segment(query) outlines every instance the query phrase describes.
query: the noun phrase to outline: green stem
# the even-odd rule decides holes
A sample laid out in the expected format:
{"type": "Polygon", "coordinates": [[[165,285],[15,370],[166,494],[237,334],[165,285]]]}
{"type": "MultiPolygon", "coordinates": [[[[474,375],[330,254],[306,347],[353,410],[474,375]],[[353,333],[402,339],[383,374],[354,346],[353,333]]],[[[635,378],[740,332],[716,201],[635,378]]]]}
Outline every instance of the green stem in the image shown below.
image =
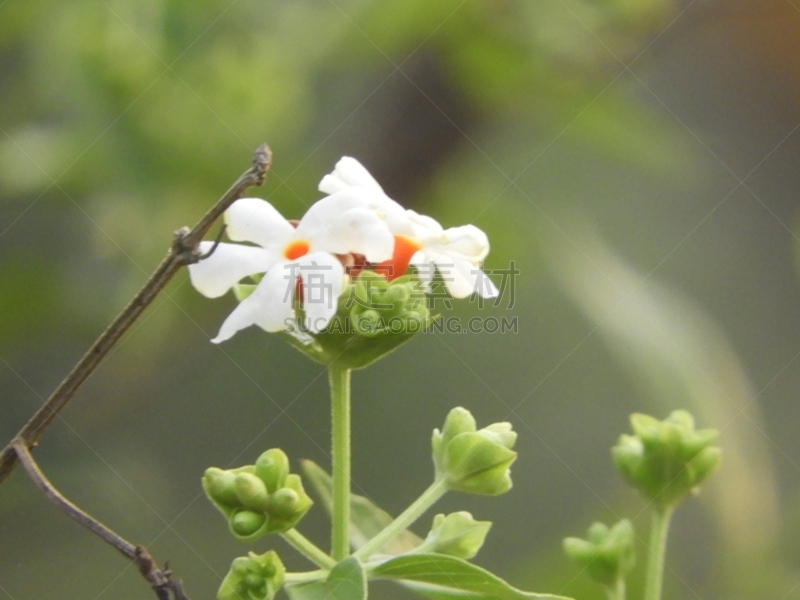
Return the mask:
{"type": "Polygon", "coordinates": [[[608,600],[625,600],[626,592],[626,587],[624,579],[620,578],[616,582],[614,586],[606,586],[606,594],[608,600]]]}
{"type": "Polygon", "coordinates": [[[337,562],[349,557],[350,491],[351,480],[350,449],[350,369],[338,365],[334,362],[328,367],[332,401],[332,466],[333,488],[332,543],[331,557],[337,562]]]}
{"type": "Polygon", "coordinates": [[[666,551],[667,536],[670,519],[673,511],[673,507],[657,507],[653,509],[651,529],[644,600],[660,600],[662,591],[663,575],[666,551]]]}
{"type": "Polygon", "coordinates": [[[296,529],[293,528],[281,534],[281,535],[289,544],[310,560],[319,566],[325,569],[331,569],[337,563],[333,559],[307,538],[296,529]]]}
{"type": "Polygon", "coordinates": [[[380,549],[414,522],[431,506],[447,492],[446,480],[442,478],[436,480],[424,491],[422,495],[389,525],[368,542],[353,555],[360,560],[365,560],[380,549]]]}

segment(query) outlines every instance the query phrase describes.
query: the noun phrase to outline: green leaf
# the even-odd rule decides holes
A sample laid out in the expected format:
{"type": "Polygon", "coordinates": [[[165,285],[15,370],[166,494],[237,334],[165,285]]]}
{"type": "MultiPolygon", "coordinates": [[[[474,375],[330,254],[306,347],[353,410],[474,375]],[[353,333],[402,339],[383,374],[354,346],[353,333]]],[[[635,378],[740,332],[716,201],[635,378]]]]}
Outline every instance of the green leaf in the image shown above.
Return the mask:
{"type": "MultiPolygon", "coordinates": [[[[355,551],[363,546],[366,542],[384,529],[393,521],[392,517],[365,497],[353,494],[351,498],[351,519],[349,535],[351,545],[355,551]]],[[[331,515],[332,501],[332,479],[326,471],[310,460],[301,460],[301,468],[320,498],[322,504],[326,511],[331,515]]],[[[422,543],[422,539],[406,529],[384,546],[379,552],[395,556],[410,552],[422,543]]]]}
{"type": "Polygon", "coordinates": [[[551,600],[569,600],[562,596],[526,592],[513,587],[497,576],[477,566],[455,557],[437,554],[413,554],[392,559],[374,568],[370,573],[371,578],[378,578],[398,580],[427,595],[440,598],[453,597],[493,600],[521,600],[528,599],[551,600]]]}
{"type": "Polygon", "coordinates": [[[339,563],[332,569],[327,579],[323,582],[314,582],[285,587],[286,591],[292,600],[367,600],[367,582],[363,565],[353,556],[339,563]]]}

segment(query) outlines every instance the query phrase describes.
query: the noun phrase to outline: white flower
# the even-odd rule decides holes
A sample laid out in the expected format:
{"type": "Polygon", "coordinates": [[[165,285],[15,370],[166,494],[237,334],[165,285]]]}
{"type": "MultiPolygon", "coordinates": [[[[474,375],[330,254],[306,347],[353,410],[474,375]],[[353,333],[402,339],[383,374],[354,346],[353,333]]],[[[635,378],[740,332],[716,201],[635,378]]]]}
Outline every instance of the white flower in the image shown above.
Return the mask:
{"type": "Polygon", "coordinates": [[[414,232],[412,224],[404,208],[398,203],[390,198],[363,165],[353,157],[344,157],[337,162],[333,172],[323,177],[319,184],[318,189],[323,192],[332,195],[346,191],[357,192],[360,196],[361,202],[360,206],[373,211],[386,222],[388,228],[395,235],[413,236],[414,232]]]}
{"type": "Polygon", "coordinates": [[[474,292],[485,298],[495,298],[499,293],[496,287],[480,267],[481,262],[489,253],[489,242],[485,233],[473,225],[444,229],[438,222],[431,218],[403,208],[385,194],[382,188],[363,165],[353,157],[344,157],[337,162],[333,172],[322,178],[318,190],[332,194],[361,190],[362,207],[373,211],[386,221],[390,230],[395,236],[395,250],[392,259],[374,267],[376,271],[386,273],[390,279],[403,275],[410,264],[416,266],[420,278],[428,288],[433,277],[435,268],[439,270],[448,291],[454,298],[466,298],[474,292]]]}
{"type": "Polygon", "coordinates": [[[340,159],[335,166],[334,171],[324,176],[318,187],[319,190],[328,194],[333,194],[342,191],[351,187],[362,187],[379,192],[385,196],[385,193],[382,188],[369,172],[359,161],[354,158],[345,156],[340,159]]]}
{"type": "Polygon", "coordinates": [[[413,223],[416,238],[421,249],[411,258],[411,264],[416,267],[420,279],[428,288],[433,277],[435,267],[439,272],[449,293],[456,299],[465,298],[475,292],[484,298],[496,298],[500,292],[480,267],[481,261],[488,255],[489,247],[488,238],[484,232],[471,224],[444,230],[438,221],[410,210],[408,212],[413,223]]]}
{"type": "MultiPolygon", "coordinates": [[[[228,237],[234,241],[252,242],[258,246],[221,243],[208,258],[189,266],[191,280],[196,289],[208,297],[220,297],[244,277],[265,273],[253,293],[243,300],[226,319],[213,342],[217,343],[229,339],[237,332],[254,324],[267,331],[282,331],[293,321],[295,292],[298,276],[302,282],[302,294],[307,327],[313,334],[323,330],[336,312],[338,299],[344,288],[344,267],[335,254],[355,253],[362,254],[370,261],[379,262],[391,257],[394,240],[384,221],[372,211],[363,207],[365,194],[358,190],[347,190],[327,197],[313,205],[295,228],[266,201],[254,197],[237,200],[225,213],[228,237]]],[[[213,242],[202,242],[199,249],[203,254],[213,246],[213,242]]]]}

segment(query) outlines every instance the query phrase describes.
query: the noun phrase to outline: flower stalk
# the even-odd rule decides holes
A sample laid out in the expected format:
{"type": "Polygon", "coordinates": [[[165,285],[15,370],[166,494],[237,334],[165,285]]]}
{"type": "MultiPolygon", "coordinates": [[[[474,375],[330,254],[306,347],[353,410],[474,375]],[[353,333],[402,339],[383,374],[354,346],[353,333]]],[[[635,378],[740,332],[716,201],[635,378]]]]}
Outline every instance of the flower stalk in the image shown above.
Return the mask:
{"type": "Polygon", "coordinates": [[[621,579],[616,582],[614,586],[605,586],[606,593],[608,600],[625,600],[626,596],[626,585],[625,580],[621,579]]]}
{"type": "Polygon", "coordinates": [[[331,406],[332,418],[332,466],[333,488],[332,543],[331,555],[337,563],[349,556],[350,493],[351,479],[351,457],[350,438],[351,434],[350,403],[350,369],[334,362],[328,368],[332,402],[331,406]]]}
{"type": "Polygon", "coordinates": [[[651,530],[645,588],[644,600],[660,600],[662,591],[668,529],[673,510],[672,505],[661,508],[654,508],[652,515],[651,530]]]}
{"type": "Polygon", "coordinates": [[[281,534],[285,541],[311,561],[324,569],[331,569],[336,563],[333,559],[296,529],[293,528],[281,534]]]}
{"type": "Polygon", "coordinates": [[[412,524],[419,518],[437,501],[449,490],[445,478],[439,477],[423,492],[417,500],[413,503],[389,525],[357,551],[354,556],[362,561],[366,560],[412,524]]]}

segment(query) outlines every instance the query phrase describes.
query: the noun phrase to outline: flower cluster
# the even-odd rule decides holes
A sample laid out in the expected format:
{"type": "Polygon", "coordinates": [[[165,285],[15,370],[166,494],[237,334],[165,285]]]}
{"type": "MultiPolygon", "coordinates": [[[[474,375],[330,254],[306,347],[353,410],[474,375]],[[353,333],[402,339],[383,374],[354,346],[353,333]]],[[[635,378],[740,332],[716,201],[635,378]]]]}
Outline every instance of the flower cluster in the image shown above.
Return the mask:
{"type": "MultiPolygon", "coordinates": [[[[255,245],[220,243],[207,258],[189,267],[191,280],[195,288],[208,297],[220,297],[248,276],[256,283],[224,322],[214,342],[224,342],[237,332],[254,324],[269,332],[284,331],[294,323],[297,309],[301,307],[305,329],[313,334],[324,331],[337,311],[339,298],[349,286],[350,278],[369,269],[391,281],[402,276],[413,266],[420,281],[427,290],[437,270],[452,297],[464,299],[475,292],[485,298],[495,298],[499,292],[479,266],[490,250],[485,232],[472,225],[445,229],[433,219],[404,208],[387,196],[379,184],[357,160],[345,156],[320,183],[319,190],[328,195],[314,204],[298,222],[287,221],[269,202],[255,198],[239,199],[225,213],[226,233],[231,240],[255,245]]],[[[206,254],[213,246],[213,242],[201,242],[200,251],[206,254]]]]}

